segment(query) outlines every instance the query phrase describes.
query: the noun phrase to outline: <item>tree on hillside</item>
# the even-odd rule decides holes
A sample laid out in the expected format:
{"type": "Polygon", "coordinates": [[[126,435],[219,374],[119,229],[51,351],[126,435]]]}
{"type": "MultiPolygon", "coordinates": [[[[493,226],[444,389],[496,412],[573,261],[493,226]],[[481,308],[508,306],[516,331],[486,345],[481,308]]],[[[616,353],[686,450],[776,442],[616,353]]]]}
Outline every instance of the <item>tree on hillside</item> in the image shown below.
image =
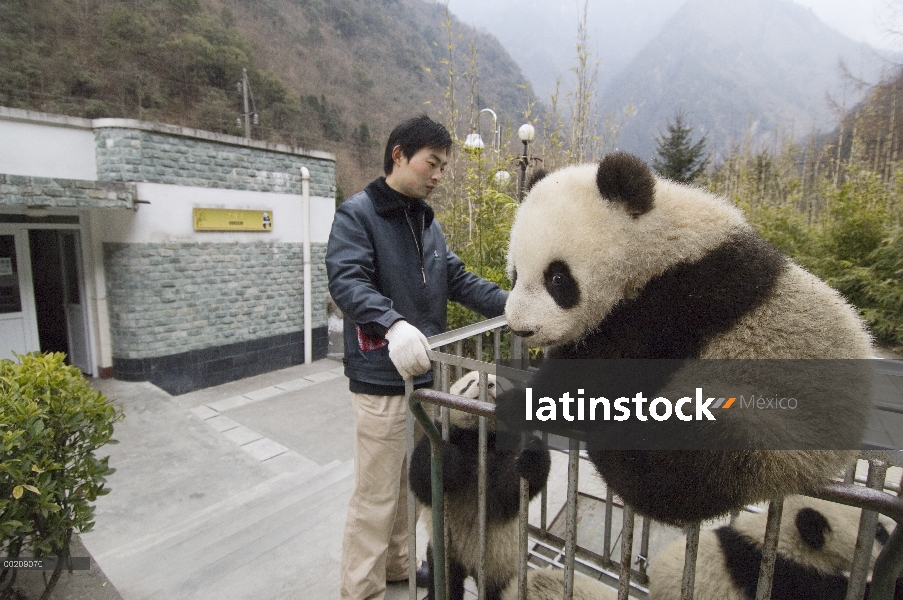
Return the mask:
{"type": "Polygon", "coordinates": [[[675,117],[674,122],[667,125],[668,134],[656,136],[658,158],[653,158],[653,167],[661,176],[683,183],[691,183],[703,173],[710,157],[705,152],[706,135],[702,136],[696,143],[692,143],[692,127],[685,124],[683,115],[679,112],[675,117]]]}

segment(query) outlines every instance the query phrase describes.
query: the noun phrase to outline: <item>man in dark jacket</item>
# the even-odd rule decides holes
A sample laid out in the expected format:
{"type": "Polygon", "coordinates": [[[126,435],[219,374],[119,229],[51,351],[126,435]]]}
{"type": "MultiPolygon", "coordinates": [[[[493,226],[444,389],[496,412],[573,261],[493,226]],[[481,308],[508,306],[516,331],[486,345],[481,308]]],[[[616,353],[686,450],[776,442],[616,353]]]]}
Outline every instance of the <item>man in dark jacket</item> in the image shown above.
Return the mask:
{"type": "Polygon", "coordinates": [[[355,456],[355,486],[349,506],[343,543],[341,598],[357,600],[384,598],[387,581],[402,581],[408,577],[406,439],[406,407],[404,401],[404,379],[413,378],[415,389],[432,385],[426,337],[445,331],[447,299],[454,300],[490,318],[503,314],[507,291],[465,270],[462,260],[450,250],[431,207],[424,200],[441,180],[452,141],[446,128],[424,116],[403,122],[391,132],[385,151],[384,166],[385,174],[343,203],[336,212],[328,244],[326,260],[330,293],[344,315],[345,372],[349,379],[356,419],[355,456]]]}

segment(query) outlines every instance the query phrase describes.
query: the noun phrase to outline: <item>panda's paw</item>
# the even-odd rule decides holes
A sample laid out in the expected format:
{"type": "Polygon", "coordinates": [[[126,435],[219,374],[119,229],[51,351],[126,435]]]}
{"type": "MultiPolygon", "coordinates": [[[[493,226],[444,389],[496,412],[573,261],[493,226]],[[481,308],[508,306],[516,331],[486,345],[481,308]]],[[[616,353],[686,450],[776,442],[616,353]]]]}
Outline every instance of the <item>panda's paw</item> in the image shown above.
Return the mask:
{"type": "Polygon", "coordinates": [[[500,429],[512,432],[523,431],[526,427],[524,416],[524,410],[525,394],[523,390],[519,389],[511,389],[496,396],[496,406],[495,413],[497,425],[500,429]]]}
{"type": "Polygon", "coordinates": [[[535,436],[531,436],[527,441],[525,446],[519,455],[516,462],[517,470],[520,476],[525,478],[531,483],[531,487],[536,484],[543,486],[547,477],[550,466],[550,457],[548,449],[541,439],[535,436]]]}

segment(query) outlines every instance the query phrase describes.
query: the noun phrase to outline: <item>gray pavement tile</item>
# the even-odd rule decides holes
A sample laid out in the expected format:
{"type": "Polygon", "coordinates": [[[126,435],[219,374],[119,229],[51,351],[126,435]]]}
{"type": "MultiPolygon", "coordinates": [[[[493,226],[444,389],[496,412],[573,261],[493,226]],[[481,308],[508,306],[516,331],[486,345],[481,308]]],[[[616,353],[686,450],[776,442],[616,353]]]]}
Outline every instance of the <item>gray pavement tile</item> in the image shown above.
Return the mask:
{"type": "Polygon", "coordinates": [[[313,380],[305,378],[301,378],[276,385],[277,388],[287,391],[296,391],[315,384],[313,380]]]}
{"type": "Polygon", "coordinates": [[[257,401],[264,400],[284,393],[286,391],[275,386],[267,387],[245,393],[244,397],[257,401]]]}
{"type": "Polygon", "coordinates": [[[340,377],[344,377],[342,373],[338,373],[332,370],[328,370],[326,371],[322,371],[317,373],[313,373],[305,376],[305,378],[315,382],[321,382],[326,381],[340,377]]]}
{"type": "Polygon", "coordinates": [[[219,416],[219,412],[207,406],[199,406],[190,410],[190,412],[202,420],[206,420],[214,417],[219,416]]]}
{"type": "Polygon", "coordinates": [[[206,420],[205,423],[211,426],[215,431],[222,432],[232,429],[239,426],[239,423],[224,416],[218,416],[206,420]]]}
{"type": "Polygon", "coordinates": [[[207,404],[206,406],[218,412],[223,412],[254,402],[254,400],[243,395],[237,395],[207,404]]]}
{"type": "Polygon", "coordinates": [[[272,458],[262,461],[263,465],[277,473],[292,473],[305,471],[318,466],[315,462],[301,455],[294,451],[289,450],[272,458]]]}
{"type": "Polygon", "coordinates": [[[223,432],[224,436],[231,441],[240,446],[261,439],[262,435],[240,424],[238,427],[223,432]]]}
{"type": "Polygon", "coordinates": [[[262,438],[241,446],[241,449],[257,460],[262,462],[277,456],[288,451],[288,448],[274,441],[267,438],[262,438]]]}

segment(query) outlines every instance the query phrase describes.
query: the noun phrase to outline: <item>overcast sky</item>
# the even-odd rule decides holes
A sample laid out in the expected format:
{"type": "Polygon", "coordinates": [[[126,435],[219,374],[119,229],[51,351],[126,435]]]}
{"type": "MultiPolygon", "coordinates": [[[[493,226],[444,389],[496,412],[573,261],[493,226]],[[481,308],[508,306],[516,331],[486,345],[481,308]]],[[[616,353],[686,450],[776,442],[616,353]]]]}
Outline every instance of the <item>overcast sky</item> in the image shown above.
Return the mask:
{"type": "Polygon", "coordinates": [[[898,49],[903,45],[903,40],[897,40],[885,33],[886,27],[882,25],[882,20],[889,24],[892,14],[890,7],[891,3],[901,4],[900,0],[840,0],[794,0],[799,4],[810,7],[821,20],[848,37],[857,41],[864,41],[875,47],[883,48],[898,49]]]}

